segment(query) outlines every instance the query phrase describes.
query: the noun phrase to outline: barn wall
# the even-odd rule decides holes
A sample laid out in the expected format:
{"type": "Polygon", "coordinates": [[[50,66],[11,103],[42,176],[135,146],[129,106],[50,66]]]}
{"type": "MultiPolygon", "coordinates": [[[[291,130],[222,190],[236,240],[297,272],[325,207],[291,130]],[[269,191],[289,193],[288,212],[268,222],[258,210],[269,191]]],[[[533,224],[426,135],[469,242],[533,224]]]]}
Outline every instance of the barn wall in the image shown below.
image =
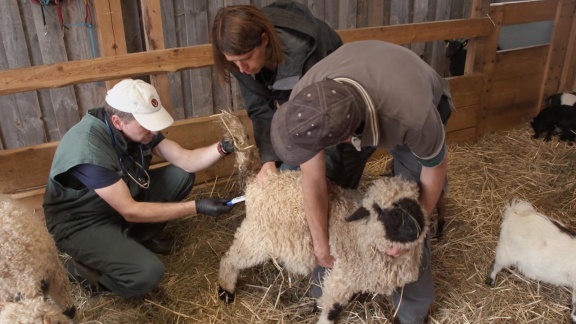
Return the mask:
{"type": "MultiPolygon", "coordinates": [[[[565,74],[562,64],[567,64],[573,72],[574,42],[574,15],[576,0],[544,0],[515,4],[493,5],[487,15],[476,9],[474,18],[366,28],[338,29],[345,42],[361,39],[379,39],[420,49],[417,44],[431,44],[449,38],[467,38],[471,39],[465,76],[449,78],[457,110],[448,125],[447,136],[449,142],[471,141],[488,132],[515,127],[537,112],[543,96],[556,90],[560,84],[574,84],[574,75],[565,74]],[[555,27],[550,44],[507,51],[497,51],[500,26],[525,22],[555,20],[555,27]]],[[[209,44],[171,48],[167,46],[170,36],[159,32],[169,19],[164,18],[165,10],[160,11],[155,0],[148,0],[143,8],[147,30],[141,36],[149,51],[126,54],[129,42],[118,35],[118,18],[111,13],[121,11],[118,2],[98,2],[98,12],[109,12],[110,16],[102,15],[95,19],[106,33],[99,33],[101,57],[34,65],[38,57],[33,60],[6,54],[5,50],[11,46],[18,37],[0,28],[3,49],[0,53],[0,99],[2,139],[12,136],[22,147],[12,148],[4,144],[4,150],[0,150],[0,191],[24,199],[32,199],[39,206],[57,140],[35,145],[25,145],[30,125],[46,118],[40,110],[35,110],[29,102],[62,103],[62,94],[56,90],[72,89],[78,98],[78,86],[87,85],[103,89],[116,80],[127,77],[146,77],[156,84],[161,92],[170,93],[172,103],[191,99],[192,93],[184,90],[184,83],[194,84],[191,71],[209,69],[212,63],[209,44]],[[14,134],[4,130],[5,115],[14,123],[14,134]],[[181,90],[190,97],[177,99],[172,95],[181,90]]],[[[166,135],[189,149],[215,141],[219,132],[212,129],[214,117],[189,118],[185,116],[165,131],[166,135]]],[[[214,168],[198,175],[199,181],[228,177],[233,171],[230,158],[214,168]]],[[[356,1],[358,7],[391,3],[390,6],[362,18],[370,22],[391,17],[392,2],[356,1]]],[[[320,2],[314,2],[313,10],[332,13],[334,2],[326,2],[322,8],[320,2]]],[[[62,128],[71,127],[70,106],[52,111],[67,116],[69,126],[56,126],[62,128]]],[[[4,2],[0,4],[0,14],[15,9],[4,2]]],[[[234,88],[227,92],[226,100],[236,101],[234,88]]],[[[338,18],[338,23],[350,20],[350,15],[338,18]]],[[[80,106],[76,111],[77,119],[84,114],[80,106]]],[[[28,32],[14,27],[17,36],[28,32]]],[[[249,126],[244,110],[238,112],[249,126]]],[[[18,26],[11,21],[9,26],[18,26]]]]}
{"type": "MultiPolygon", "coordinates": [[[[0,1],[0,69],[5,70],[82,60],[153,50],[207,44],[210,27],[217,10],[225,5],[250,4],[261,7],[273,2],[264,0],[193,0],[89,1],[87,7],[84,0],[61,1],[62,25],[58,17],[57,5],[40,6],[33,0],[0,1]]],[[[59,140],[90,108],[102,105],[105,91],[118,80],[108,80],[97,82],[88,82],[49,89],[0,96],[0,106],[7,107],[0,122],[0,149],[24,147],[59,140]]],[[[473,0],[457,1],[445,0],[300,0],[318,17],[324,19],[335,29],[349,29],[385,25],[393,25],[468,17],[473,0]]],[[[222,89],[215,84],[211,66],[175,72],[156,77],[140,76],[158,87],[165,104],[177,120],[210,115],[224,108],[243,109],[242,100],[235,84],[231,89],[222,89]]],[[[447,75],[447,65],[442,41],[408,45],[443,75],[447,75]]]]}

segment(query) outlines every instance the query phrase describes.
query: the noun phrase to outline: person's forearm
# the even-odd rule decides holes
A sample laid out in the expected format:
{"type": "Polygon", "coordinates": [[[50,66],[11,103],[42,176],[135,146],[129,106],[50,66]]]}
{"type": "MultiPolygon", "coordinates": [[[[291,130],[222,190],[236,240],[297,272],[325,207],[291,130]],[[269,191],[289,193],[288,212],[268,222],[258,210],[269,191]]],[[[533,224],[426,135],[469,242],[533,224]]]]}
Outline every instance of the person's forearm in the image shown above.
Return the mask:
{"type": "Polygon", "coordinates": [[[329,235],[328,202],[328,196],[325,177],[323,152],[320,154],[301,166],[302,174],[302,184],[304,199],[304,207],[316,257],[320,259],[330,257],[329,235]]]}
{"type": "Polygon", "coordinates": [[[214,143],[208,146],[189,150],[183,148],[177,143],[171,140],[165,139],[158,146],[153,149],[154,154],[180,168],[190,173],[195,173],[209,167],[219,160],[222,156],[218,151],[217,146],[219,142],[214,143]]]}
{"type": "Polygon", "coordinates": [[[129,222],[136,223],[144,223],[148,222],[152,223],[159,222],[164,222],[180,218],[185,216],[197,214],[196,205],[196,201],[188,201],[186,202],[165,203],[153,202],[135,202],[125,210],[122,212],[122,216],[129,222]]]}
{"type": "Polygon", "coordinates": [[[187,151],[185,157],[181,161],[182,165],[177,165],[180,167],[190,173],[195,173],[210,167],[220,159],[223,157],[218,151],[217,146],[218,142],[211,145],[187,151]]]}
{"type": "Polygon", "coordinates": [[[420,200],[427,217],[431,215],[437,203],[443,188],[446,177],[447,163],[447,157],[441,164],[433,168],[429,168],[423,167],[420,178],[421,192],[420,200]]]}

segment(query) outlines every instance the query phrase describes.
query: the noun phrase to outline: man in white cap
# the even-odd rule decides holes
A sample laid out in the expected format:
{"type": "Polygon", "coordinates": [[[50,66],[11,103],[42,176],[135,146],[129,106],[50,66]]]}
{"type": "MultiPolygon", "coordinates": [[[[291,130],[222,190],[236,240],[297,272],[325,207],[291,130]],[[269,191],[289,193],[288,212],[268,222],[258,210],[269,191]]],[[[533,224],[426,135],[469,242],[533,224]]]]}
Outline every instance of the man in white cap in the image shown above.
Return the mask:
{"type": "Polygon", "coordinates": [[[72,256],[65,264],[69,274],[86,288],[95,291],[107,290],[124,297],[138,296],[148,292],[156,286],[164,275],[164,265],[155,254],[169,254],[173,247],[173,241],[159,236],[168,221],[198,213],[215,216],[231,211],[231,206],[226,205],[226,199],[210,198],[182,202],[194,185],[195,173],[211,166],[224,156],[233,152],[233,145],[224,140],[205,147],[189,150],[164,137],[160,131],[173,124],[173,119],[163,107],[157,92],[153,86],[141,80],[126,79],[118,83],[106,93],[105,107],[92,109],[73,127],[62,138],[54,157],[44,198],[44,208],[47,225],[60,251],[72,256]],[[152,153],[171,163],[167,166],[149,170],[152,153]]]}
{"type": "MultiPolygon", "coordinates": [[[[447,165],[444,125],[447,121],[453,108],[448,82],[442,78],[416,54],[404,47],[380,41],[358,41],[345,44],[312,67],[295,86],[288,102],[281,106],[272,118],[271,139],[276,154],[287,164],[300,165],[305,209],[317,263],[314,279],[322,273],[322,268],[331,268],[336,260],[330,253],[328,225],[328,187],[326,178],[343,187],[357,188],[364,166],[375,148],[387,149],[394,159],[394,174],[419,182],[421,189],[420,199],[428,218],[436,204],[444,184],[447,165]],[[324,149],[340,143],[350,143],[335,153],[324,149]]],[[[419,279],[394,293],[394,304],[398,308],[396,322],[407,324],[424,322],[434,297],[433,281],[430,266],[430,244],[428,239],[423,253],[419,279]]],[[[398,248],[392,248],[384,252],[391,258],[398,257],[407,252],[398,248]]]]}

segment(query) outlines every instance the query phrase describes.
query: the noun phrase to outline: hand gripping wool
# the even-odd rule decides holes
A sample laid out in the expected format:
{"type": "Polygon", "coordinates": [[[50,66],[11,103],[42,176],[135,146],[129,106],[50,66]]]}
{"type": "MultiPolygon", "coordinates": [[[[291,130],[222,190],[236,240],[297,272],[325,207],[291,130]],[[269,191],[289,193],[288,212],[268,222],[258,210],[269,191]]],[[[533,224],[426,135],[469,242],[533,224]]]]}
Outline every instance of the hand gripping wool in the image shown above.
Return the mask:
{"type": "MultiPolygon", "coordinates": [[[[323,295],[318,301],[318,305],[322,310],[318,323],[333,323],[355,292],[364,292],[388,295],[398,288],[417,279],[424,240],[429,227],[418,199],[419,195],[418,185],[399,177],[377,179],[363,196],[356,190],[346,190],[335,187],[329,198],[329,224],[331,253],[336,259],[333,269],[324,277],[323,295]],[[390,257],[383,252],[393,246],[407,248],[409,252],[397,258],[390,257]]],[[[237,280],[240,271],[260,264],[274,258],[291,274],[309,275],[316,265],[311,238],[304,211],[300,172],[290,171],[270,175],[264,183],[259,183],[254,179],[246,186],[246,217],[236,232],[232,246],[221,260],[219,274],[220,298],[229,303],[234,300],[237,280]]]]}

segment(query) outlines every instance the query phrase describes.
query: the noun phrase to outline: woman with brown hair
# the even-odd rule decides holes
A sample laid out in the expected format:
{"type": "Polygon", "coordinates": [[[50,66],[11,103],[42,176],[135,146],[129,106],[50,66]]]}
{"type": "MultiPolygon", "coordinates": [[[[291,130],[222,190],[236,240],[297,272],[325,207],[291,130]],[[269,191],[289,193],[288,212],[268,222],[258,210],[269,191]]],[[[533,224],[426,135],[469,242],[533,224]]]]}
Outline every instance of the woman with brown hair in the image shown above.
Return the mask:
{"type": "Polygon", "coordinates": [[[232,75],[238,81],[248,115],[252,121],[255,139],[263,166],[257,176],[263,180],[269,171],[276,172],[282,163],[274,151],[270,138],[270,124],[277,107],[287,101],[293,86],[309,68],[343,44],[336,32],[324,22],[314,17],[305,5],[286,0],[280,0],[260,9],[250,5],[237,5],[221,8],[216,15],[212,29],[212,46],[216,75],[221,84],[229,84],[232,75]]]}

